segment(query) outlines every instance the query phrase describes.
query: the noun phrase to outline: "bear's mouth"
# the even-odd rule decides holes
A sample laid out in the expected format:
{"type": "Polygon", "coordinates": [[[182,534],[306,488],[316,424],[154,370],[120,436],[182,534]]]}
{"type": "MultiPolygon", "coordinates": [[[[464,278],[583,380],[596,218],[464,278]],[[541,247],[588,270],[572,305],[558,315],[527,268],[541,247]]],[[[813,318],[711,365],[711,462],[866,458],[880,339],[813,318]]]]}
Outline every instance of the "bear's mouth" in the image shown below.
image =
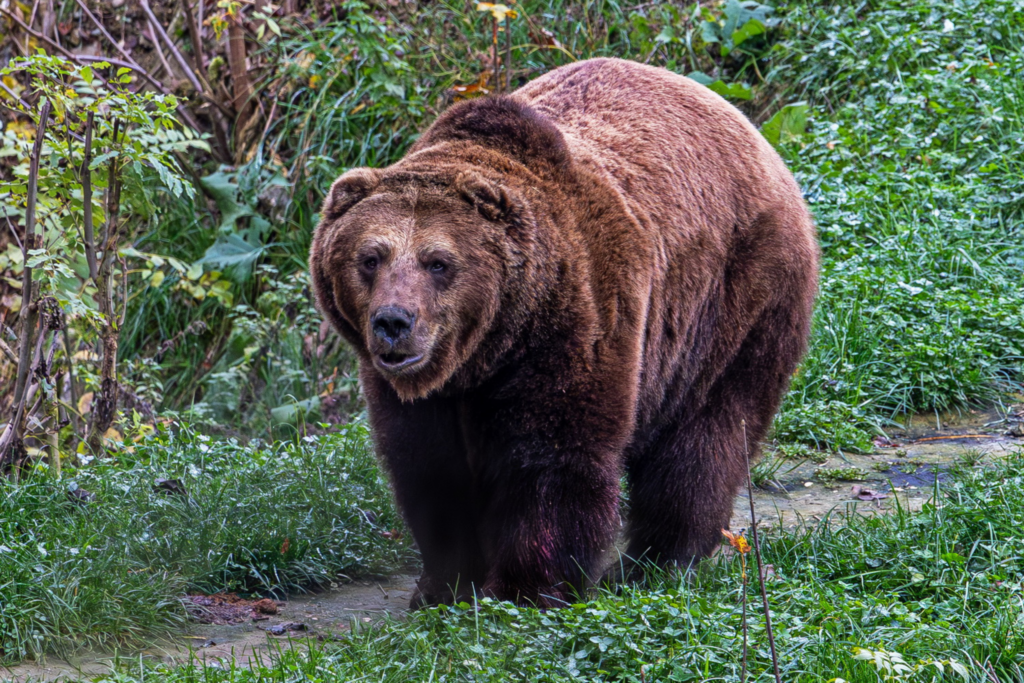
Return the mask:
{"type": "Polygon", "coordinates": [[[389,371],[398,371],[407,369],[419,363],[423,358],[422,354],[418,355],[408,354],[393,351],[387,353],[379,354],[377,357],[378,364],[385,369],[389,371]]]}

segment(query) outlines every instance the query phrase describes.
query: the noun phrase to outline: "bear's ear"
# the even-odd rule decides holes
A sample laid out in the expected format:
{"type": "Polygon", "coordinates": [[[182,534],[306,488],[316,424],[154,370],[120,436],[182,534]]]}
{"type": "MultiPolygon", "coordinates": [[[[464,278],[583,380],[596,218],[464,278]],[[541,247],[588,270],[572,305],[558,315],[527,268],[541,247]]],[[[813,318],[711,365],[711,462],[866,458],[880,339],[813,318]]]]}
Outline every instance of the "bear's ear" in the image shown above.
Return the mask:
{"type": "Polygon", "coordinates": [[[338,218],[371,193],[378,186],[380,179],[380,173],[376,169],[368,168],[355,168],[345,173],[334,182],[326,196],[321,211],[321,218],[331,220],[338,218]]]}
{"type": "Polygon", "coordinates": [[[484,218],[493,221],[499,221],[512,220],[518,212],[519,205],[504,188],[473,171],[463,171],[456,177],[455,187],[462,197],[475,206],[484,218]]]}

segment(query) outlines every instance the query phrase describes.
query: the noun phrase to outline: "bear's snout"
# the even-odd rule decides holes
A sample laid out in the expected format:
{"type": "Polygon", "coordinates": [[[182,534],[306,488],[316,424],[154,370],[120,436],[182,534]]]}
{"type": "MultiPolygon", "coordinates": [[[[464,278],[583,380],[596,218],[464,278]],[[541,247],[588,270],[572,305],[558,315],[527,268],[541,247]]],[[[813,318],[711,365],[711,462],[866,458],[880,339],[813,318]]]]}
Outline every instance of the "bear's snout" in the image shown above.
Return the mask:
{"type": "Polygon", "coordinates": [[[415,315],[404,309],[397,306],[383,306],[376,311],[371,319],[372,330],[375,336],[393,346],[410,336],[415,319],[415,315]]]}
{"type": "Polygon", "coordinates": [[[409,370],[418,365],[425,357],[418,349],[418,345],[413,333],[417,315],[397,305],[386,305],[377,309],[370,318],[370,324],[373,337],[372,347],[378,367],[389,373],[398,373],[409,370]]]}

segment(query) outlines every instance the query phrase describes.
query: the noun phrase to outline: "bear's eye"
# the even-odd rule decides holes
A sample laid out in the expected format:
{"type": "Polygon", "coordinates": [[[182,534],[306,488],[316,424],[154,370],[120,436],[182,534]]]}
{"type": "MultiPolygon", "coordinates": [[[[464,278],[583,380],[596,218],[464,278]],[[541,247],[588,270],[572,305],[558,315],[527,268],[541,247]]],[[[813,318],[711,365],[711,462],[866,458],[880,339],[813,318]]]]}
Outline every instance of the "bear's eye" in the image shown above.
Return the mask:
{"type": "Polygon", "coordinates": [[[436,274],[443,274],[447,269],[447,265],[441,261],[435,260],[429,264],[428,269],[431,273],[436,274]]]}
{"type": "Polygon", "coordinates": [[[361,263],[362,270],[367,273],[373,273],[377,268],[379,264],[378,258],[372,256],[363,259],[361,263]]]}

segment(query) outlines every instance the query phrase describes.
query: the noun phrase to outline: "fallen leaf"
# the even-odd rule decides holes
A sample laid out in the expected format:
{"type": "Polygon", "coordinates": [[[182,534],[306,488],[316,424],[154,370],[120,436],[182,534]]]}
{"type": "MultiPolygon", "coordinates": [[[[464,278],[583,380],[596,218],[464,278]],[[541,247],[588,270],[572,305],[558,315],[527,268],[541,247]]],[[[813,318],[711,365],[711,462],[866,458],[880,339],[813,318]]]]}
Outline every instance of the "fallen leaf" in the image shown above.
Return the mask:
{"type": "Polygon", "coordinates": [[[188,496],[187,490],[181,480],[177,479],[171,479],[157,478],[152,488],[154,491],[168,495],[181,495],[188,496]]]}
{"type": "Polygon", "coordinates": [[[852,496],[857,499],[863,501],[873,501],[887,498],[889,494],[880,493],[868,488],[857,485],[854,485],[851,490],[852,496]]]}

